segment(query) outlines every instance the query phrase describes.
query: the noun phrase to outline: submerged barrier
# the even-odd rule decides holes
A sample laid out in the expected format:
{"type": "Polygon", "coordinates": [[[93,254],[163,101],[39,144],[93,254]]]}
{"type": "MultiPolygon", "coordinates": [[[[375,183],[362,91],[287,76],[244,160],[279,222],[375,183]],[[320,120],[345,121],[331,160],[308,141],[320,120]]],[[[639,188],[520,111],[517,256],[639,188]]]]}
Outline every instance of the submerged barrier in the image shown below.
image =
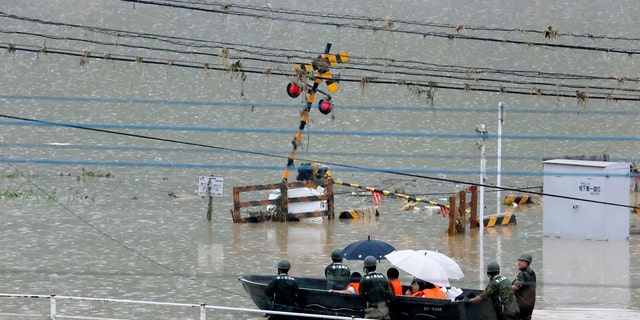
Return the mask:
{"type": "Polygon", "coordinates": [[[485,227],[506,226],[504,225],[516,224],[516,216],[513,214],[508,213],[510,214],[496,215],[497,216],[484,217],[484,219],[483,223],[485,227]]]}
{"type": "MultiPolygon", "coordinates": [[[[370,191],[374,196],[374,203],[376,193],[388,196],[392,196],[403,199],[407,202],[420,203],[427,203],[439,207],[443,214],[443,217],[448,215],[449,219],[448,234],[451,237],[464,232],[468,223],[471,229],[479,228],[479,224],[477,217],[478,193],[478,187],[473,185],[457,192],[449,198],[449,204],[447,205],[427,200],[422,198],[404,194],[392,192],[387,190],[363,186],[357,184],[334,180],[334,184],[370,191]],[[470,212],[470,217],[468,220],[465,213],[470,212]],[[467,199],[469,195],[471,199],[467,199]]],[[[339,217],[352,219],[357,217],[357,212],[349,210],[350,211],[343,211],[339,217]]],[[[376,214],[378,211],[378,207],[376,202],[375,204],[376,214]]]]}
{"type": "Polygon", "coordinates": [[[507,195],[509,196],[505,196],[503,203],[504,205],[519,204],[517,205],[534,204],[533,199],[531,196],[527,195],[507,195]]]}
{"type": "Polygon", "coordinates": [[[297,220],[304,218],[323,216],[334,217],[334,211],[333,181],[329,179],[318,181],[320,186],[324,188],[323,194],[315,195],[292,197],[288,196],[288,190],[297,189],[311,189],[307,183],[301,182],[270,184],[233,187],[233,201],[234,207],[231,212],[232,218],[235,223],[274,221],[297,220]],[[280,190],[280,196],[276,199],[264,199],[249,201],[241,201],[241,193],[260,191],[273,191],[280,190]],[[289,204],[298,203],[310,203],[320,201],[326,201],[326,208],[312,211],[291,213],[289,209],[289,204]],[[270,205],[277,209],[272,215],[264,211],[255,212],[252,216],[246,217],[241,217],[241,209],[249,207],[264,207],[270,205]]]}

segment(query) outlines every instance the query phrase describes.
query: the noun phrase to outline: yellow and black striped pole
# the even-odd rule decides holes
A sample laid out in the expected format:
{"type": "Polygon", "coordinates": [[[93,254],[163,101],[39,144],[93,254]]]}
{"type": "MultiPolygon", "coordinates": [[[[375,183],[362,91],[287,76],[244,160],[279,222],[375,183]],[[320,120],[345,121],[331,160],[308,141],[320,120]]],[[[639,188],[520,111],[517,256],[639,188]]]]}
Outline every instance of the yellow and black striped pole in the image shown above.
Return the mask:
{"type": "Polygon", "coordinates": [[[347,52],[341,52],[337,55],[330,55],[331,43],[327,43],[324,53],[317,58],[312,63],[295,66],[296,72],[302,72],[313,73],[313,71],[318,71],[313,75],[314,80],[313,84],[309,90],[306,104],[301,113],[301,121],[297,132],[292,143],[293,148],[287,160],[287,164],[283,176],[283,182],[287,182],[291,170],[294,166],[294,161],[298,147],[300,146],[302,139],[302,133],[308,121],[308,116],[313,104],[318,87],[321,80],[325,81],[328,87],[330,93],[334,92],[338,90],[338,84],[332,79],[332,75],[328,68],[338,63],[343,63],[348,61],[348,57],[347,52]]]}
{"type": "Polygon", "coordinates": [[[297,132],[292,143],[293,148],[288,158],[287,162],[287,166],[283,175],[283,182],[287,182],[290,171],[294,166],[294,161],[297,150],[301,143],[302,137],[302,133],[307,123],[308,119],[308,115],[313,103],[315,97],[315,93],[320,81],[320,77],[316,77],[312,88],[309,94],[306,105],[301,112],[301,119],[299,127],[297,132]]]}

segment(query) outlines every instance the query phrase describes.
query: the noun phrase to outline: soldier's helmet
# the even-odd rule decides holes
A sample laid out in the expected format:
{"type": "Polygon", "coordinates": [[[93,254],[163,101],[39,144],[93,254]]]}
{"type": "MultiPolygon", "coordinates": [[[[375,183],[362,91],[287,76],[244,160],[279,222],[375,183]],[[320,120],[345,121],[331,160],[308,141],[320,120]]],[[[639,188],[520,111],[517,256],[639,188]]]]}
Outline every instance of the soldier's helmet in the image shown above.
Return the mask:
{"type": "Polygon", "coordinates": [[[487,273],[499,273],[500,271],[500,267],[498,263],[494,261],[487,263],[487,273]]]}
{"type": "Polygon", "coordinates": [[[331,254],[331,259],[334,261],[338,261],[336,262],[342,261],[342,249],[334,249],[331,254]]]}
{"type": "Polygon", "coordinates": [[[532,261],[532,257],[531,254],[527,253],[522,253],[518,259],[519,260],[523,260],[529,263],[529,265],[532,261]]]}
{"type": "Polygon", "coordinates": [[[363,265],[365,266],[363,267],[374,267],[377,265],[377,261],[375,257],[371,256],[366,256],[368,257],[365,257],[363,265]]]}
{"type": "Polygon", "coordinates": [[[291,266],[290,262],[284,258],[277,263],[277,267],[278,269],[289,270],[291,266]]]}

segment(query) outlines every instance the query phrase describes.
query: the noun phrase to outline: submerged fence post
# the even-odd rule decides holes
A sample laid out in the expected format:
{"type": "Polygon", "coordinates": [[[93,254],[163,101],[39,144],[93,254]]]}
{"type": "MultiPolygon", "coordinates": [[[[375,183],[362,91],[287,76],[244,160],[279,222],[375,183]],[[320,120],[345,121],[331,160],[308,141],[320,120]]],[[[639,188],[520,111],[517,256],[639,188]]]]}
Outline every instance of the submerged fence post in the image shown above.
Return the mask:
{"type": "Polygon", "coordinates": [[[456,196],[455,195],[449,197],[449,221],[448,232],[448,236],[451,237],[455,236],[456,232],[455,231],[455,224],[457,209],[456,200],[456,196]]]}

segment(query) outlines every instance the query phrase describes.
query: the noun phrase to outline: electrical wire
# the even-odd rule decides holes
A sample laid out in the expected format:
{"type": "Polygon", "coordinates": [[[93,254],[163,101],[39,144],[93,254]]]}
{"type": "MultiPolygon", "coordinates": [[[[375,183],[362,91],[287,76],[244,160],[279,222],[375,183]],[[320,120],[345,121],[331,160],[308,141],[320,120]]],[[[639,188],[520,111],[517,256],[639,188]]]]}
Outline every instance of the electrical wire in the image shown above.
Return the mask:
{"type": "MultiPolygon", "coordinates": [[[[566,97],[576,98],[581,103],[580,95],[594,100],[635,101],[639,99],[636,88],[623,88],[619,84],[639,82],[637,78],[570,75],[514,70],[492,70],[485,68],[447,66],[444,70],[443,66],[431,65],[416,66],[416,62],[408,61],[400,62],[390,59],[386,59],[376,65],[384,70],[360,67],[357,65],[370,65],[378,58],[362,58],[363,62],[357,62],[358,57],[353,57],[349,66],[344,66],[343,70],[354,70],[368,72],[375,74],[412,76],[420,78],[431,77],[438,79],[449,79],[466,82],[462,84],[458,82],[407,80],[372,76],[353,78],[344,77],[341,81],[365,84],[400,84],[409,87],[424,87],[428,90],[441,89],[487,92],[498,92],[509,94],[566,97]],[[589,91],[575,90],[586,86],[548,83],[536,81],[522,81],[481,77],[480,74],[490,74],[490,73],[540,78],[605,80],[617,82],[615,87],[588,85],[589,91]],[[524,89],[515,86],[499,85],[484,85],[480,82],[495,82],[499,83],[532,86],[524,89]],[[443,72],[448,74],[426,74],[419,71],[443,72]],[[462,74],[456,77],[451,74],[462,74]],[[605,92],[594,92],[600,90],[605,92]]],[[[73,27],[123,37],[140,37],[157,40],[165,39],[174,44],[222,49],[230,49],[221,45],[209,46],[200,40],[125,31],[40,20],[1,13],[0,16],[52,25],[73,27]]],[[[286,60],[264,59],[269,54],[263,50],[277,50],[262,47],[260,52],[253,52],[244,48],[252,48],[253,46],[239,44],[235,50],[248,54],[248,56],[238,57],[238,61],[242,60],[274,63],[290,67],[292,56],[286,53],[286,60]]],[[[187,53],[220,58],[220,54],[204,53],[166,48],[143,47],[138,44],[132,45],[118,43],[119,46],[157,51],[186,54],[187,53]]],[[[163,59],[161,63],[156,57],[128,56],[125,60],[131,59],[138,62],[173,65],[187,67],[185,63],[174,59],[163,59]]],[[[267,66],[252,67],[245,64],[239,69],[243,73],[257,73],[290,76],[291,72],[275,72],[267,66]]],[[[201,67],[207,70],[229,71],[229,66],[215,65],[204,61],[188,67],[201,67]]],[[[111,54],[94,55],[85,51],[80,56],[83,60],[89,58],[116,58],[111,54]]],[[[50,49],[41,47],[36,51],[46,53],[50,49]]],[[[15,50],[17,46],[13,43],[5,48],[15,50]]],[[[70,40],[85,41],[89,40],[65,37],[70,40]]],[[[271,54],[271,56],[285,58],[282,54],[271,54]]],[[[93,41],[98,44],[107,45],[107,42],[93,41]]],[[[414,90],[414,92],[424,93],[425,89],[414,90]]],[[[53,39],[62,37],[44,36],[53,39]]]]}
{"type": "Polygon", "coordinates": [[[192,275],[181,272],[148,256],[132,247],[124,242],[119,240],[107,232],[97,226],[86,219],[79,215],[57,199],[53,194],[36,183],[27,175],[13,165],[11,161],[7,161],[0,155],[0,161],[6,163],[17,173],[31,185],[44,194],[49,199],[55,203],[66,212],[70,214],[78,220],[106,238],[128,251],[148,262],[153,264],[176,275],[198,283],[207,287],[222,291],[230,294],[247,298],[247,296],[224,288],[219,286],[216,286],[195,278],[192,275]]]}
{"type": "MultiPolygon", "coordinates": [[[[310,16],[314,17],[329,18],[374,23],[376,22],[381,23],[390,20],[395,24],[412,25],[423,27],[433,27],[447,29],[455,32],[456,30],[483,31],[525,34],[530,33],[538,34],[544,37],[546,30],[496,27],[476,26],[472,26],[460,24],[455,25],[448,23],[441,23],[410,20],[396,19],[381,17],[375,17],[348,15],[341,15],[325,12],[317,12],[305,10],[283,9],[275,8],[270,5],[264,6],[256,6],[236,4],[199,0],[165,0],[161,2],[155,1],[158,5],[163,5],[172,3],[198,5],[205,5],[222,9],[219,13],[226,13],[234,9],[243,9],[258,12],[258,16],[275,13],[290,15],[296,15],[306,17],[310,16]]],[[[608,40],[639,41],[640,38],[618,37],[588,34],[572,33],[562,33],[562,37],[569,37],[608,40]]],[[[132,0],[122,0],[129,2],[139,2],[132,0]]],[[[152,1],[146,1],[151,5],[152,1]]]]}
{"type": "MultiPolygon", "coordinates": [[[[576,98],[579,104],[585,105],[587,99],[596,100],[619,101],[640,101],[640,95],[633,90],[613,87],[594,87],[605,92],[560,90],[558,85],[547,84],[556,88],[552,90],[545,90],[535,87],[527,89],[497,85],[489,85],[462,83],[453,83],[413,80],[409,81],[403,80],[382,80],[374,78],[355,78],[341,77],[340,82],[360,83],[362,86],[372,84],[388,84],[405,86],[419,96],[425,94],[433,96],[432,90],[439,89],[480,92],[486,92],[535,96],[547,96],[561,98],[576,98]],[[410,88],[427,88],[413,90],[410,88]],[[624,90],[631,94],[623,94],[624,90]]],[[[85,65],[88,58],[122,62],[180,67],[205,70],[205,72],[216,71],[221,71],[238,75],[243,74],[249,74],[274,75],[292,77],[292,71],[278,71],[267,68],[250,68],[239,63],[228,65],[219,64],[215,65],[207,63],[178,62],[171,59],[147,58],[140,56],[132,56],[116,55],[107,53],[101,54],[86,51],[78,52],[61,49],[47,48],[24,45],[19,50],[43,55],[55,54],[78,57],[81,65],[85,65]]],[[[13,52],[19,49],[14,45],[0,45],[0,47],[13,52]]],[[[570,85],[569,87],[576,88],[581,86],[570,85]]]]}
{"type": "MultiPolygon", "coordinates": [[[[133,104],[179,106],[201,106],[211,108],[227,107],[238,108],[252,107],[257,108],[271,108],[300,109],[300,104],[274,103],[270,103],[251,101],[238,102],[236,101],[211,101],[154,99],[132,98],[96,97],[86,96],[61,96],[39,95],[0,94],[0,99],[15,100],[65,101],[66,102],[95,102],[121,104],[133,104]]],[[[508,109],[504,111],[509,114],[546,114],[551,115],[564,114],[605,115],[637,116],[638,112],[634,110],[610,109],[605,110],[577,109],[551,109],[547,108],[533,109],[522,109],[508,109]]],[[[425,113],[425,106],[381,105],[340,105],[340,109],[351,110],[382,111],[390,110],[393,111],[407,111],[421,113],[425,113]]],[[[496,112],[495,107],[472,107],[450,106],[434,106],[426,110],[440,113],[486,113],[493,114],[496,112]]]]}
{"type": "MultiPolygon", "coordinates": [[[[60,126],[84,130],[137,138],[194,146],[227,151],[238,153],[263,156],[282,159],[283,157],[275,154],[252,151],[242,149],[222,147],[185,141],[148,136],[121,132],[69,124],[60,124],[60,126]]],[[[464,181],[417,174],[412,172],[421,171],[410,169],[406,170],[371,168],[326,161],[323,164],[366,172],[371,172],[384,173],[409,177],[420,178],[436,181],[458,184],[468,184],[509,191],[523,191],[516,188],[512,188],[500,186],[495,186],[487,184],[470,183],[464,181]]],[[[4,115],[0,116],[19,120],[52,125],[56,124],[48,121],[27,118],[4,115]]],[[[537,193],[537,195],[544,196],[556,197],[565,199],[591,201],[572,197],[541,193],[537,193]]],[[[633,206],[610,203],[599,201],[592,201],[595,203],[634,208],[633,206]]],[[[477,175],[478,171],[468,170],[470,171],[461,171],[468,174],[473,173],[477,175]]],[[[624,174],[625,177],[638,176],[634,174],[624,174]]],[[[441,172],[441,170],[431,172],[441,172]]]]}

